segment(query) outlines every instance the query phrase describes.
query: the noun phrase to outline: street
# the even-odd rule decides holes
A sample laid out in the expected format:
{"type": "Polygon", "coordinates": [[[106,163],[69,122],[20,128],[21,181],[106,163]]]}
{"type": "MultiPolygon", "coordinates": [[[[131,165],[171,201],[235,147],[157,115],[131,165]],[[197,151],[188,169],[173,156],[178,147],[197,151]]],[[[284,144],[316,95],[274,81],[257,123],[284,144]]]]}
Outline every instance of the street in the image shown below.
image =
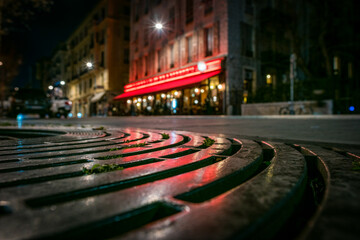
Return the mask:
{"type": "Polygon", "coordinates": [[[323,115],[321,116],[218,116],[160,116],[118,117],[95,117],[78,119],[74,118],[70,119],[24,119],[23,124],[69,124],[81,126],[88,124],[96,126],[132,127],[141,128],[171,130],[189,131],[201,133],[224,134],[235,137],[243,138],[244,137],[284,141],[282,140],[307,142],[312,143],[317,142],[337,144],[341,144],[360,145],[360,116],[356,115],[323,115]]]}

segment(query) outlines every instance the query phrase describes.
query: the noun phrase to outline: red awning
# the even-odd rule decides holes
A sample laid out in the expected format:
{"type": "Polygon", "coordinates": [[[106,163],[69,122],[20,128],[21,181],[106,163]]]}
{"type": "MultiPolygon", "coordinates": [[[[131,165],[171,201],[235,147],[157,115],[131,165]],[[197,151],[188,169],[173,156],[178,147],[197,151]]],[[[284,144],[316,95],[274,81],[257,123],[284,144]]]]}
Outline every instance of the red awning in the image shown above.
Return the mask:
{"type": "Polygon", "coordinates": [[[189,77],[174,81],[145,88],[129,92],[124,93],[115,97],[114,100],[119,100],[125,98],[142,95],[168,90],[200,82],[206,79],[219,74],[222,70],[219,70],[207,73],[206,73],[191,77],[189,77]]]}

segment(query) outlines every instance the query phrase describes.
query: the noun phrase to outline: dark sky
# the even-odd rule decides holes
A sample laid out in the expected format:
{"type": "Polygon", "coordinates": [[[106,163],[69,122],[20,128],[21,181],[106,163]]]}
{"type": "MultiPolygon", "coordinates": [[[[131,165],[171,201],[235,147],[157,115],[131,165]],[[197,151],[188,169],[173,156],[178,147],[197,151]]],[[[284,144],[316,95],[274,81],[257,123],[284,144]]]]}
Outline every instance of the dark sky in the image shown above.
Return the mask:
{"type": "Polygon", "coordinates": [[[100,0],[55,0],[50,12],[39,14],[30,24],[31,30],[26,35],[26,39],[24,57],[24,63],[21,68],[20,73],[13,83],[13,86],[24,86],[29,80],[31,65],[35,64],[36,60],[47,56],[51,56],[53,50],[59,42],[65,41],[81,22],[96,4],[100,0]]]}

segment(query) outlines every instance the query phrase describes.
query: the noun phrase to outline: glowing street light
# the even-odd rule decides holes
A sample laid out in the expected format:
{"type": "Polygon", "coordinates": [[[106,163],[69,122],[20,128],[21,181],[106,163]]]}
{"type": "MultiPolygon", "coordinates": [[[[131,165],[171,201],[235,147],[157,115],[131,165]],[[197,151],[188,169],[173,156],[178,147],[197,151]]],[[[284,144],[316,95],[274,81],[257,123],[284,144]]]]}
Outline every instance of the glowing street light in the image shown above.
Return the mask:
{"type": "Polygon", "coordinates": [[[55,88],[51,85],[49,86],[48,87],[49,90],[53,90],[55,88]]]}
{"type": "Polygon", "coordinates": [[[161,30],[163,29],[163,24],[159,23],[156,23],[155,26],[156,29],[161,30]]]}
{"type": "Polygon", "coordinates": [[[60,81],[60,83],[63,87],[65,85],[65,81],[60,81]]]}
{"type": "Polygon", "coordinates": [[[87,61],[86,66],[88,69],[92,69],[93,67],[93,63],[89,62],[88,63],[87,61]]]}

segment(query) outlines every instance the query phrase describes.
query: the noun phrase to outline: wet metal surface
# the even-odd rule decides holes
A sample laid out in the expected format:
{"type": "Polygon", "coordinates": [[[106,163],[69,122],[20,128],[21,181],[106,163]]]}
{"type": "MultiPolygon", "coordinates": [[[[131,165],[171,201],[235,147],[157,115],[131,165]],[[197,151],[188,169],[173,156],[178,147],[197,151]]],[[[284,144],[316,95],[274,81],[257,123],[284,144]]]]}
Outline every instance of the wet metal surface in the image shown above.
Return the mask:
{"type": "MultiPolygon", "coordinates": [[[[327,222],[321,214],[321,209],[330,214],[333,208],[327,205],[327,200],[339,201],[339,195],[333,194],[328,188],[333,185],[341,190],[341,184],[330,181],[330,174],[343,174],[344,169],[340,161],[349,161],[348,153],[341,155],[331,150],[313,146],[288,145],[283,143],[259,141],[232,138],[221,135],[207,135],[181,131],[168,131],[127,128],[95,129],[64,127],[59,130],[60,134],[48,136],[45,132],[51,128],[41,127],[42,135],[31,138],[4,138],[0,143],[0,239],[39,239],[43,238],[66,239],[105,238],[136,239],[226,239],[275,238],[283,229],[288,220],[294,217],[295,211],[304,198],[314,164],[309,164],[309,159],[317,162],[325,183],[321,204],[307,220],[309,222],[318,220],[316,229],[305,224],[296,235],[316,239],[320,236],[317,231],[325,231],[327,222]],[[82,169],[92,169],[96,164],[105,165],[116,165],[122,169],[95,174],[87,175],[82,169]],[[207,138],[211,138],[215,141],[205,145],[207,138]],[[329,172],[328,165],[333,166],[329,172]]],[[[347,232],[348,239],[352,239],[356,234],[356,230],[347,232]]],[[[344,186],[355,191],[355,186],[351,182],[344,186]]],[[[352,194],[352,203],[358,198],[358,194],[352,194]]],[[[357,211],[360,206],[352,206],[357,211]]],[[[8,133],[14,128],[7,128],[8,133]]],[[[18,130],[11,135],[16,136],[18,130]]]]}

